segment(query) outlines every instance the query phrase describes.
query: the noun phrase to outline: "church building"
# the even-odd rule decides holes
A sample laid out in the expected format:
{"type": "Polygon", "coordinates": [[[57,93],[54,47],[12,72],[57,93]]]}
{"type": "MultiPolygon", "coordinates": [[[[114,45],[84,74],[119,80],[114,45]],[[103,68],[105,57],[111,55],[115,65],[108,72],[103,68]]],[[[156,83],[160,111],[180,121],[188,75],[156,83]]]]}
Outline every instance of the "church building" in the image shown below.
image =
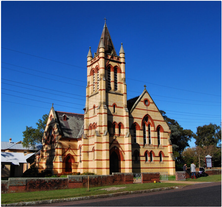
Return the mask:
{"type": "Polygon", "coordinates": [[[119,55],[116,52],[106,24],[105,22],[96,53],[95,52],[93,57],[90,47],[87,57],[87,74],[86,101],[84,110],[84,114],[79,114],[57,111],[52,107],[50,111],[48,120],[42,140],[43,148],[37,156],[37,165],[40,170],[47,169],[52,170],[54,174],[68,172],[92,172],[98,175],[108,175],[114,172],[127,173],[154,172],[167,173],[170,175],[175,175],[175,165],[170,138],[170,129],[153,100],[144,86],[143,92],[138,96],[127,101],[127,89],[125,75],[125,54],[122,43],[120,48],[119,55]]]}

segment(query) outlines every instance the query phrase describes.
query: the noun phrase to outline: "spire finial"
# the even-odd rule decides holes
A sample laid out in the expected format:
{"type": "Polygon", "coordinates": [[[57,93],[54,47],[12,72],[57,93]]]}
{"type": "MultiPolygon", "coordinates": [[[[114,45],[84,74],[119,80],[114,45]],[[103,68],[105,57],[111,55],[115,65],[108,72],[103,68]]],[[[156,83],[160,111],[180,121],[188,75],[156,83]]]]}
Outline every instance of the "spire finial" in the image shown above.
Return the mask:
{"type": "Polygon", "coordinates": [[[91,47],[90,45],[88,53],[87,58],[90,57],[92,57],[91,48],[91,47]]]}
{"type": "Polygon", "coordinates": [[[106,19],[107,21],[106,17],[104,19],[106,25],[106,19]]]}
{"type": "Polygon", "coordinates": [[[123,43],[121,43],[121,46],[119,54],[123,53],[124,55],[125,53],[123,47],[123,43]]]}
{"type": "Polygon", "coordinates": [[[54,107],[54,103],[52,103],[52,107],[54,107]]]}
{"type": "Polygon", "coordinates": [[[146,85],[144,85],[144,89],[146,89],[146,85]]]}

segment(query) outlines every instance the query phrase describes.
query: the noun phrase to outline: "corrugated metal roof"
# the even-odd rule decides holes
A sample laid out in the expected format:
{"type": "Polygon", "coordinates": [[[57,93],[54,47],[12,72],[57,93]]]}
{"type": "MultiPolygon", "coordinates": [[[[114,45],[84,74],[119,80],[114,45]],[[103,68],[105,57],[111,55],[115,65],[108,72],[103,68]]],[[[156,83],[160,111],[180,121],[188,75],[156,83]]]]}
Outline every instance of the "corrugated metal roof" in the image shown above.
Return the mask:
{"type": "Polygon", "coordinates": [[[1,149],[4,150],[8,149],[17,150],[37,150],[41,149],[42,145],[40,144],[35,146],[35,148],[31,146],[29,147],[23,147],[23,144],[19,143],[19,144],[12,142],[1,142],[1,149]]]}
{"type": "Polygon", "coordinates": [[[2,164],[4,162],[9,162],[15,165],[19,165],[19,163],[27,163],[26,159],[27,159],[36,153],[32,153],[25,155],[23,154],[25,153],[19,153],[5,152],[1,152],[1,160],[2,164]]]}
{"type": "Polygon", "coordinates": [[[78,114],[65,112],[55,111],[57,115],[57,117],[59,121],[60,126],[64,137],[73,138],[77,138],[81,137],[82,133],[83,133],[82,130],[84,123],[84,114],[78,114]],[[65,116],[66,116],[66,119],[62,118],[65,116]]]}

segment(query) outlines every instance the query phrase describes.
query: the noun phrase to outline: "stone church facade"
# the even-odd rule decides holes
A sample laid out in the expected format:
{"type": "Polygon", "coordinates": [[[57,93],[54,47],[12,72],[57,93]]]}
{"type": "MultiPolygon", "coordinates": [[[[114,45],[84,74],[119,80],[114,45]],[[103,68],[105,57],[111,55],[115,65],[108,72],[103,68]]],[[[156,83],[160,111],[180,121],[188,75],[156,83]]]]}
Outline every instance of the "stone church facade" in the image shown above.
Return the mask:
{"type": "Polygon", "coordinates": [[[53,170],[54,174],[66,172],[92,172],[99,175],[107,175],[116,172],[126,173],[153,172],[167,173],[171,175],[175,174],[175,161],[173,160],[172,147],[170,140],[170,129],[145,87],[141,95],[127,101],[127,91],[125,75],[125,54],[122,43],[120,49],[118,56],[116,52],[106,24],[105,23],[96,53],[93,56],[90,47],[87,57],[87,73],[86,102],[84,110],[84,114],[79,114],[55,111],[53,105],[50,111],[48,120],[42,140],[43,148],[37,156],[37,163],[39,170],[46,169],[53,170]]]}

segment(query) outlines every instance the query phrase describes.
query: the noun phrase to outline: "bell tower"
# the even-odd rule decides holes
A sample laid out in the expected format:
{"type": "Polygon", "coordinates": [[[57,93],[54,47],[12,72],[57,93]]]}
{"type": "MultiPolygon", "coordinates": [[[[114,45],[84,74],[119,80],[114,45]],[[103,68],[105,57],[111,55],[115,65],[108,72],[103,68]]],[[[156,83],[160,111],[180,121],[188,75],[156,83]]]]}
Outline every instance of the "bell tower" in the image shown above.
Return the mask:
{"type": "Polygon", "coordinates": [[[82,169],[86,169],[97,174],[109,174],[113,172],[132,172],[132,166],[131,161],[132,157],[131,152],[131,139],[129,131],[129,113],[127,107],[127,92],[125,78],[125,54],[122,43],[118,56],[115,49],[105,21],[102,33],[97,50],[93,57],[90,47],[87,57],[87,76],[86,99],[84,121],[83,155],[83,159],[88,160],[88,165],[82,166],[82,169]],[[116,157],[114,161],[109,159],[112,157],[116,157]],[[116,156],[111,156],[111,153],[116,153],[116,156]],[[112,167],[114,162],[115,168],[112,167]]]}

